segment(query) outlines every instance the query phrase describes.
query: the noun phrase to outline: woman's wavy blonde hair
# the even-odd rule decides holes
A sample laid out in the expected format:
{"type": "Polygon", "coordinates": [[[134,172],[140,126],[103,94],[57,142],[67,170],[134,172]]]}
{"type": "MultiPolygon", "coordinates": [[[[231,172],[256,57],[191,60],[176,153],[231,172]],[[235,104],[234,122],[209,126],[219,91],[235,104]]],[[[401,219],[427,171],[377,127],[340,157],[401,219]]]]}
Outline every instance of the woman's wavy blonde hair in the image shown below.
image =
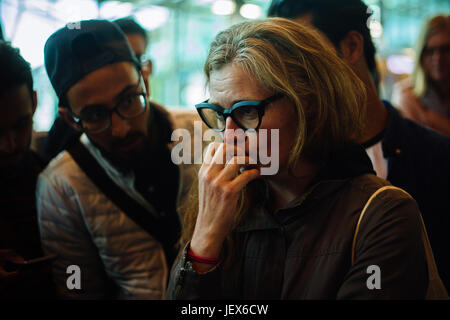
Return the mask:
{"type": "MultiPolygon", "coordinates": [[[[366,97],[364,85],[352,71],[322,39],[322,35],[309,28],[287,19],[279,18],[271,18],[265,20],[239,23],[218,34],[212,43],[204,66],[204,70],[208,85],[211,73],[231,63],[237,65],[257,81],[260,86],[275,93],[282,93],[295,105],[296,113],[297,132],[288,163],[288,169],[294,169],[301,155],[316,163],[325,163],[333,152],[358,140],[362,133],[365,114],[366,97]]],[[[198,183],[194,183],[190,196],[185,207],[183,241],[189,241],[194,230],[198,209],[198,183]]],[[[250,195],[243,189],[239,212],[236,217],[235,227],[239,222],[251,204],[250,195]]]]}
{"type": "Polygon", "coordinates": [[[427,77],[423,68],[423,54],[426,47],[426,44],[429,38],[434,35],[441,32],[446,31],[450,33],[450,15],[439,15],[429,19],[423,24],[418,37],[415,48],[416,55],[415,59],[414,68],[412,74],[412,78],[413,90],[414,94],[418,97],[423,97],[427,91],[428,81],[427,77]]]}

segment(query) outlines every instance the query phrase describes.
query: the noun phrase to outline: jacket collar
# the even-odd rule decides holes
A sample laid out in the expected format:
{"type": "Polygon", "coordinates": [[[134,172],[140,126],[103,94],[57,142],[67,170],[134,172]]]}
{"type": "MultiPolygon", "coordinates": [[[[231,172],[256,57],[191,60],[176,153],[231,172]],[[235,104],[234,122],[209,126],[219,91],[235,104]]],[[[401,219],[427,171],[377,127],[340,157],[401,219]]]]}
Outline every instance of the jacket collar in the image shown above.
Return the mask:
{"type": "MultiPolygon", "coordinates": [[[[358,145],[352,145],[333,154],[330,159],[304,193],[300,195],[274,214],[276,216],[278,212],[300,207],[307,199],[313,201],[321,201],[336,192],[351,178],[364,174],[375,174],[371,162],[364,149],[358,145]]],[[[236,230],[242,232],[253,230],[259,230],[279,228],[279,224],[274,216],[270,214],[264,206],[264,200],[267,200],[269,192],[267,184],[265,184],[265,194],[262,198],[263,202],[256,205],[249,210],[236,230]]]]}
{"type": "Polygon", "coordinates": [[[135,186],[135,175],[131,170],[129,173],[125,174],[116,169],[102,154],[100,150],[90,141],[87,135],[83,133],[80,138],[80,142],[87,148],[90,153],[99,164],[105,171],[106,173],[112,180],[115,183],[127,193],[131,197],[150,212],[157,217],[158,215],[156,210],[153,205],[146,200],[138,191],[135,186]]]}
{"type": "Polygon", "coordinates": [[[351,178],[368,173],[375,173],[370,159],[362,146],[355,144],[353,144],[332,154],[328,162],[319,173],[314,182],[333,180],[339,180],[351,178]]]}
{"type": "Polygon", "coordinates": [[[395,156],[401,153],[404,147],[408,145],[408,137],[404,134],[409,131],[406,127],[405,129],[406,124],[403,118],[397,110],[387,101],[383,100],[385,106],[389,113],[388,122],[385,129],[384,136],[382,142],[382,148],[384,157],[387,158],[395,156]]]}

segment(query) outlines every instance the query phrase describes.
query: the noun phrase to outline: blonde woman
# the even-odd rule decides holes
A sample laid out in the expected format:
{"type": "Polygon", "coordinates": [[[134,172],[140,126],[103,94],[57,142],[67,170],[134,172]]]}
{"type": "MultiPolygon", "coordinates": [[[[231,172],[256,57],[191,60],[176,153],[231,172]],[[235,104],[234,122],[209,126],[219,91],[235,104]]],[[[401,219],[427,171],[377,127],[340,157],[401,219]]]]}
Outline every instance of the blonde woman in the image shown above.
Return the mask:
{"type": "Polygon", "coordinates": [[[416,47],[416,59],[412,77],[396,86],[393,95],[393,103],[397,105],[404,116],[420,124],[436,131],[450,138],[450,15],[440,15],[432,18],[427,21],[422,28],[416,47]]]}
{"type": "Polygon", "coordinates": [[[421,236],[419,211],[415,202],[401,191],[388,190],[379,194],[370,205],[360,226],[354,252],[355,258],[352,264],[352,241],[361,211],[371,195],[388,182],[375,176],[369,159],[362,148],[354,143],[360,137],[365,110],[365,91],[361,82],[321,39],[321,35],[287,19],[275,18],[262,21],[241,23],[219,33],[211,45],[204,69],[211,98],[196,107],[208,126],[223,133],[224,143],[215,142],[210,145],[198,175],[198,188],[193,192],[184,219],[184,247],[172,269],[167,299],[202,299],[219,298],[242,299],[287,299],[424,298],[428,282],[426,261],[421,236]],[[269,139],[266,147],[260,132],[279,130],[279,170],[275,175],[261,175],[262,170],[267,164],[251,165],[251,145],[245,143],[245,156],[226,162],[225,153],[241,138],[229,133],[236,129],[251,130],[258,135],[257,149],[269,148],[278,141],[269,139]],[[372,283],[367,272],[376,267],[380,277],[372,283]]]}

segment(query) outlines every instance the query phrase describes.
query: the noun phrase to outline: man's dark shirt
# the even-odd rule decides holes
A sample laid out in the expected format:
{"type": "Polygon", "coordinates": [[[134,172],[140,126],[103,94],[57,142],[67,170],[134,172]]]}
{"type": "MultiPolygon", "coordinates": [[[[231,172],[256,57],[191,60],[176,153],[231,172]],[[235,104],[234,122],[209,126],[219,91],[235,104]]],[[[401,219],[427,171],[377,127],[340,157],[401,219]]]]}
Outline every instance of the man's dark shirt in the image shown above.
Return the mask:
{"type": "MultiPolygon", "coordinates": [[[[14,251],[26,260],[41,257],[43,253],[41,246],[37,217],[35,193],[37,177],[44,167],[44,163],[34,152],[29,151],[24,162],[23,170],[13,179],[8,180],[2,179],[0,186],[0,249],[9,249],[14,251]]],[[[48,298],[52,297],[52,287],[50,277],[50,271],[47,264],[43,264],[24,271],[18,279],[7,288],[0,288],[0,297],[13,298],[48,298]]]]}
{"type": "Polygon", "coordinates": [[[82,133],[83,132],[78,131],[73,128],[66,122],[62,118],[58,116],[55,120],[53,124],[46,137],[43,152],[43,156],[47,162],[48,162],[68,146],[78,140],[82,133]]]}
{"type": "Polygon", "coordinates": [[[34,152],[30,151],[26,157],[25,164],[22,172],[15,179],[6,181],[2,179],[0,187],[0,206],[1,210],[0,219],[0,248],[5,249],[13,249],[25,259],[30,259],[42,256],[37,219],[36,208],[35,192],[37,177],[43,168],[43,163],[34,152]]]}
{"type": "Polygon", "coordinates": [[[388,174],[387,178],[392,184],[405,190],[413,196],[418,203],[426,227],[440,275],[446,287],[450,289],[450,190],[450,139],[423,127],[401,116],[397,110],[388,102],[383,101],[389,112],[389,118],[382,142],[383,155],[388,160],[388,174]]]}

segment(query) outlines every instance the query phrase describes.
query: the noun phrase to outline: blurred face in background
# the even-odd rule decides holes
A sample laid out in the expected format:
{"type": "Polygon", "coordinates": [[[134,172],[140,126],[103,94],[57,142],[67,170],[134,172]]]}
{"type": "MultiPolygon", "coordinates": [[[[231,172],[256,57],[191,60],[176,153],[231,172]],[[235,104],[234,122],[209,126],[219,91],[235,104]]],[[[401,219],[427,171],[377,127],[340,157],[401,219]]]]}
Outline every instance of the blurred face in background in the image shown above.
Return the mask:
{"type": "Polygon", "coordinates": [[[152,63],[145,55],[147,44],[144,37],[142,35],[135,33],[130,34],[126,34],[127,40],[132,50],[136,57],[141,63],[141,69],[142,67],[141,73],[144,80],[147,91],[148,96],[150,96],[149,78],[151,74],[152,70],[152,63]]]}
{"type": "Polygon", "coordinates": [[[450,30],[442,30],[431,35],[428,39],[422,54],[422,60],[423,68],[427,77],[434,82],[443,83],[450,81],[450,30]]]}
{"type": "Polygon", "coordinates": [[[32,131],[33,116],[36,106],[36,92],[31,98],[29,89],[27,85],[23,84],[12,89],[6,92],[0,96],[0,174],[2,177],[16,174],[18,170],[22,170],[21,166],[30,147],[32,131]]]}

